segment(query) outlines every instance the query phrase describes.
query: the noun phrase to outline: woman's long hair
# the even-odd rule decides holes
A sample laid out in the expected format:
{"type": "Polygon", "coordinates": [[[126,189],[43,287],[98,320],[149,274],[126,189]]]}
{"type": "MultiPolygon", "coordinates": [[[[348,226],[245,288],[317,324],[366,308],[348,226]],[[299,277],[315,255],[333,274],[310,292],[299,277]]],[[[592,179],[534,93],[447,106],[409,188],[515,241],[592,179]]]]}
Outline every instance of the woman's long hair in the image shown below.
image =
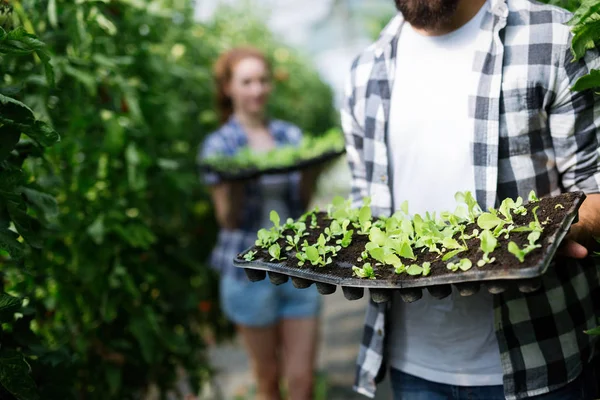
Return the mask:
{"type": "Polygon", "coordinates": [[[214,65],[214,75],[216,86],[216,106],[221,124],[227,122],[233,113],[233,102],[226,92],[226,88],[232,78],[234,69],[237,63],[247,58],[255,58],[261,60],[269,71],[271,71],[271,66],[264,53],[257,49],[252,47],[238,47],[230,50],[222,54],[218,59],[214,65]]]}

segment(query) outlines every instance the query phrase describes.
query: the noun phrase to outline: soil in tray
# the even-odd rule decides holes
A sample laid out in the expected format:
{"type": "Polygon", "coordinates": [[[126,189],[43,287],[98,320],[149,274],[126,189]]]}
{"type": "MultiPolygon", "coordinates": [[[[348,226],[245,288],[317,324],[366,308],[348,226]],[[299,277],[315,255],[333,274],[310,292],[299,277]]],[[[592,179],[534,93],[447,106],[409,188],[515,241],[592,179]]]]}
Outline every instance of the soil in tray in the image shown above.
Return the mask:
{"type": "MultiPolygon", "coordinates": [[[[579,195],[572,193],[567,193],[558,197],[544,198],[535,203],[526,204],[527,214],[523,216],[514,214],[513,219],[516,227],[527,225],[534,219],[531,210],[538,205],[537,214],[539,221],[546,224],[538,242],[542,247],[536,249],[527,255],[523,264],[507,250],[508,242],[513,241],[522,249],[528,242],[527,237],[529,232],[512,232],[509,239],[505,239],[503,234],[498,239],[498,245],[489,257],[495,257],[495,262],[481,267],[475,266],[483,254],[480,249],[480,240],[476,237],[466,241],[469,250],[459,254],[458,258],[467,258],[472,261],[473,265],[472,269],[486,270],[501,269],[505,270],[526,268],[538,265],[544,257],[544,250],[551,244],[547,241],[560,227],[569,209],[579,195]],[[560,204],[565,208],[556,208],[556,204],[560,204]]],[[[377,265],[375,259],[358,260],[368,240],[368,236],[359,234],[355,231],[351,245],[338,251],[338,255],[333,259],[333,263],[324,267],[308,265],[298,267],[295,251],[284,253],[286,245],[284,238],[278,241],[286,258],[281,263],[292,269],[309,269],[317,273],[332,275],[344,278],[353,278],[352,265],[362,266],[364,262],[369,262],[374,267],[376,278],[394,282],[421,278],[421,275],[413,276],[406,274],[396,274],[391,266],[377,265]]],[[[415,250],[416,260],[401,259],[405,265],[418,264],[425,262],[431,262],[431,271],[429,277],[438,277],[447,275],[464,273],[460,270],[456,272],[449,271],[446,266],[449,261],[445,261],[436,253],[422,252],[415,250]]],[[[318,228],[314,229],[307,228],[309,235],[305,237],[309,244],[314,244],[325,228],[329,226],[331,222],[325,213],[318,213],[318,228]]],[[[257,251],[255,260],[277,263],[277,261],[270,261],[271,257],[266,249],[256,247],[251,250],[257,251]]],[[[470,224],[464,232],[470,235],[474,228],[479,228],[474,224],[470,224]]],[[[292,231],[285,231],[284,236],[288,234],[294,235],[292,231]]]]}

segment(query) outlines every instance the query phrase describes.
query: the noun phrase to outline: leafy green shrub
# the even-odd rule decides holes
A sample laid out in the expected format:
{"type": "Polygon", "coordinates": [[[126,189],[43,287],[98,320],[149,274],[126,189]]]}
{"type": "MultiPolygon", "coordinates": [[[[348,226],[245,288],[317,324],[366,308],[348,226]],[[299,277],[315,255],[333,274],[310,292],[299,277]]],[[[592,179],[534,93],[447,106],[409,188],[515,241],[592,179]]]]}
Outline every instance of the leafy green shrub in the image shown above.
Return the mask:
{"type": "MultiPolygon", "coordinates": [[[[19,320],[19,332],[32,329],[31,335],[21,335],[20,341],[29,340],[56,369],[41,372],[31,365],[39,387],[48,387],[42,398],[130,399],[143,395],[150,383],[155,384],[163,394],[175,385],[177,367],[182,367],[196,387],[211,372],[206,360],[202,332],[209,327],[222,339],[233,332],[217,308],[217,278],[203,263],[213,245],[217,229],[206,193],[198,182],[195,160],[196,148],[203,136],[218,126],[213,110],[211,68],[213,61],[227,43],[241,37],[259,41],[274,52],[278,89],[272,104],[274,116],[293,121],[307,131],[322,132],[334,124],[330,90],[309,67],[272,37],[258,19],[246,20],[247,14],[231,16],[227,25],[201,25],[190,20],[193,13],[188,1],[163,1],[61,2],[54,0],[25,0],[15,3],[16,21],[47,43],[56,75],[56,88],[45,82],[43,65],[32,56],[19,61],[12,80],[22,85],[22,100],[62,135],[62,143],[46,151],[43,158],[26,159],[22,167],[31,189],[51,193],[59,203],[54,215],[37,212],[45,203],[32,197],[30,215],[38,216],[48,227],[43,234],[44,250],[26,249],[25,258],[5,257],[1,260],[8,292],[29,299],[27,314],[19,320]],[[290,68],[290,77],[286,79],[283,68],[290,68]],[[64,393],[50,394],[59,387],[64,393]]],[[[27,240],[37,238],[23,229],[17,231],[27,240]]],[[[41,235],[39,223],[31,229],[41,235]]]]}

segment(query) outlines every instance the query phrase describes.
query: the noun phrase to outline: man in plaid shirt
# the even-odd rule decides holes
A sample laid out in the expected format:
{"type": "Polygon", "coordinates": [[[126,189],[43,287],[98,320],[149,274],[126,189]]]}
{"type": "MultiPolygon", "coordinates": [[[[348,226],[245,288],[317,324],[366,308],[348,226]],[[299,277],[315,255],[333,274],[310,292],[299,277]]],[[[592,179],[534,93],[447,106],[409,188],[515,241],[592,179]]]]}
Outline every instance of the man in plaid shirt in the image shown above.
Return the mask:
{"type": "Polygon", "coordinates": [[[376,385],[390,367],[394,399],[592,399],[597,381],[591,367],[600,352],[598,338],[583,333],[600,323],[600,267],[588,254],[594,237],[600,237],[600,102],[591,91],[576,92],[569,90],[578,78],[600,67],[599,51],[590,50],[582,60],[574,62],[570,50],[572,35],[566,23],[572,16],[564,10],[525,0],[395,0],[400,13],[386,26],[377,42],[366,49],[353,63],[342,111],[342,122],[347,142],[347,153],[353,177],[352,196],[354,206],[360,206],[364,197],[371,196],[374,215],[391,215],[406,198],[413,212],[451,208],[455,191],[472,190],[482,208],[497,207],[500,199],[527,195],[533,189],[540,197],[568,191],[584,191],[588,196],[556,262],[544,276],[542,289],[528,295],[512,289],[495,296],[485,293],[464,299],[454,293],[444,300],[433,299],[426,293],[416,303],[406,304],[395,297],[391,304],[369,304],[358,362],[355,390],[373,398],[376,385]]]}

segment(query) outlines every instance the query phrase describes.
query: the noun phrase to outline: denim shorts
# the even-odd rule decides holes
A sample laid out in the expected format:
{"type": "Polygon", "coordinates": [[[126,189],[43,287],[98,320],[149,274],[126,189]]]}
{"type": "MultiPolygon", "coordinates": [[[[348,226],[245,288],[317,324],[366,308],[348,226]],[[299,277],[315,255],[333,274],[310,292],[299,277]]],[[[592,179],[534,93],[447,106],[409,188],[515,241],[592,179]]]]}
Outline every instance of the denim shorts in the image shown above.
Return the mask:
{"type": "Polygon", "coordinates": [[[272,325],[284,319],[293,319],[318,317],[321,306],[321,299],[315,285],[305,289],[298,289],[293,286],[291,280],[279,286],[274,285],[267,279],[257,282],[236,279],[232,277],[223,276],[220,281],[220,296],[221,306],[226,316],[233,322],[240,325],[255,327],[263,327],[272,325]]]}

